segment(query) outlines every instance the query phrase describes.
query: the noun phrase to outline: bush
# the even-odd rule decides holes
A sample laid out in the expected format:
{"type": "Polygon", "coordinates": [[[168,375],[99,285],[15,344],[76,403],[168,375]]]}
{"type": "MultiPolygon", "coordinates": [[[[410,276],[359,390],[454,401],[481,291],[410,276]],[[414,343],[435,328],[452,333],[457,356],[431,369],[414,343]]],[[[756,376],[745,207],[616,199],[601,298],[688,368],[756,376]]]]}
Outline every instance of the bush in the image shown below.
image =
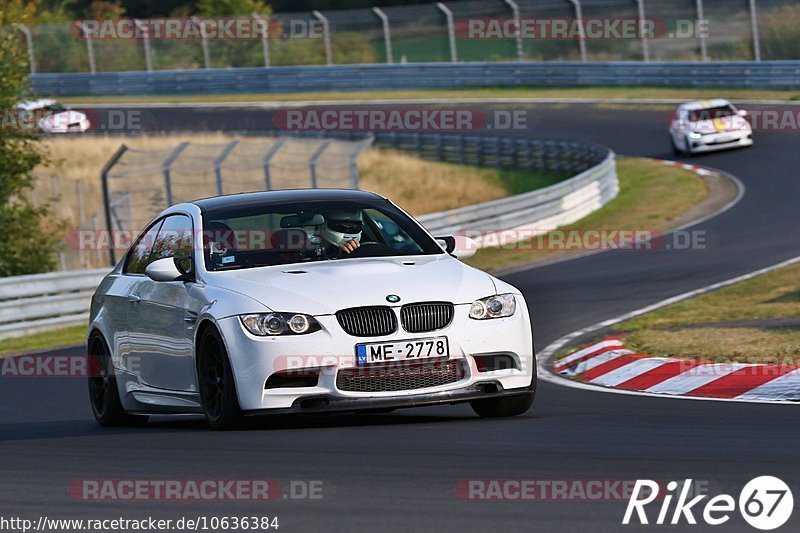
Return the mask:
{"type": "MultiPolygon", "coordinates": [[[[7,276],[51,271],[55,264],[55,251],[59,241],[58,233],[53,230],[48,206],[35,207],[24,196],[34,185],[33,169],[45,160],[44,152],[34,133],[25,129],[9,127],[0,128],[0,230],[2,234],[0,241],[0,276],[7,276]]],[[[11,113],[14,106],[21,98],[27,88],[28,63],[26,46],[12,26],[15,22],[30,23],[31,12],[26,7],[22,0],[7,0],[0,12],[0,94],[0,109],[4,113],[11,113]]]]}

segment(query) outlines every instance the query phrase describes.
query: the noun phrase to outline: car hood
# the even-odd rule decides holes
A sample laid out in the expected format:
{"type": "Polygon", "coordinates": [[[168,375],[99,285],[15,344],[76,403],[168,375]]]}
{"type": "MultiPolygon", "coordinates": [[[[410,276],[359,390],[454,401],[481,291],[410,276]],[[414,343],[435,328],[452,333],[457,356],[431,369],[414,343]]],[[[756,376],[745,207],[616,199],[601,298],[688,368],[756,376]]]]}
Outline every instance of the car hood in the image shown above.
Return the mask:
{"type": "Polygon", "coordinates": [[[472,303],[475,299],[495,294],[496,289],[491,277],[486,273],[468,266],[446,255],[394,258],[370,258],[329,261],[247,269],[224,272],[211,272],[206,274],[207,282],[212,285],[247,295],[274,311],[299,312],[315,315],[332,314],[341,309],[363,306],[388,305],[386,297],[391,294],[401,297],[397,305],[425,301],[445,301],[460,304],[472,303]]]}
{"type": "Polygon", "coordinates": [[[748,123],[744,118],[737,116],[730,116],[716,119],[703,120],[689,123],[689,129],[693,131],[713,133],[725,131],[736,130],[748,123]]]}

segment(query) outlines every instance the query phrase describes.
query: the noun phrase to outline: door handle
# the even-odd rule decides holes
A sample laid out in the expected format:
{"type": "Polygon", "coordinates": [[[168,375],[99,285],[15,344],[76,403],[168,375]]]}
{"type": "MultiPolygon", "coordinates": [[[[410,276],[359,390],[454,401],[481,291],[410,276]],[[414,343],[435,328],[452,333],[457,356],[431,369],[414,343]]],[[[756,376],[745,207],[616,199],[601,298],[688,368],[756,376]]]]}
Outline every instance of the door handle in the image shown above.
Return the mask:
{"type": "Polygon", "coordinates": [[[140,296],[136,295],[130,295],[128,298],[129,302],[134,305],[139,303],[141,300],[140,296]]]}

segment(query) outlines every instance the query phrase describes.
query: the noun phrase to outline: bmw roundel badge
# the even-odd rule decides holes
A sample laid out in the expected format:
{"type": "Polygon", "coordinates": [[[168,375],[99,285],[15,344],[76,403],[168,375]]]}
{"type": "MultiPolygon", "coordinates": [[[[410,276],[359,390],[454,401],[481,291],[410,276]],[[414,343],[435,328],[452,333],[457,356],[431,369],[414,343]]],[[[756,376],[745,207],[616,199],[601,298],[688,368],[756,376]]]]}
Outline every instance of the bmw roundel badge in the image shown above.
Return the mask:
{"type": "Polygon", "coordinates": [[[391,303],[396,303],[400,301],[400,297],[398,295],[392,294],[390,294],[386,296],[386,300],[391,303]]]}

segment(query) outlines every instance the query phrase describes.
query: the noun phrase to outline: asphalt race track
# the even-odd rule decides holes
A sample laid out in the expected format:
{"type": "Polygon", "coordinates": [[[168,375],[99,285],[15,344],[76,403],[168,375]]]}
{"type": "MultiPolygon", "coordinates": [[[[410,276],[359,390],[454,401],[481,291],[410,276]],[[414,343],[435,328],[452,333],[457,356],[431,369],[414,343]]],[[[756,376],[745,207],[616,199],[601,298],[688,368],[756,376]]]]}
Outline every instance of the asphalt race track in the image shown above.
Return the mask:
{"type": "MultiPolygon", "coordinates": [[[[541,382],[534,408],[524,417],[501,420],[479,420],[466,405],[400,411],[386,415],[348,415],[266,421],[254,430],[224,433],[210,431],[200,419],[158,420],[141,429],[100,429],[91,417],[84,380],[72,378],[2,378],[0,405],[1,516],[65,518],[127,518],[232,515],[279,516],[282,531],[619,531],[627,501],[468,501],[455,496],[456,483],[470,479],[627,480],[643,478],[665,481],[689,478],[706,482],[712,495],[727,493],[736,497],[748,479],[772,474],[785,480],[800,498],[800,428],[794,406],[747,404],[637,397],[578,390],[541,382]],[[67,486],[75,480],[96,478],[199,479],[276,479],[287,487],[289,480],[323,480],[322,500],[258,502],[85,502],[70,497],[67,486]]],[[[732,209],[700,225],[712,244],[706,251],[611,252],[508,275],[506,279],[523,290],[532,311],[537,349],[574,330],[669,297],[800,255],[800,175],[800,134],[796,131],[757,132],[754,148],[692,158],[691,162],[731,172],[747,185],[745,197],[732,209]]],[[[592,141],[607,145],[620,154],[670,158],[664,111],[635,106],[600,107],[587,104],[531,106],[536,123],[519,135],[592,141]]],[[[267,111],[183,108],[146,111],[145,129],[263,129],[267,111]]],[[[737,512],[723,529],[752,531],[737,512]]],[[[800,515],[797,511],[784,529],[798,530],[800,515]]]]}

